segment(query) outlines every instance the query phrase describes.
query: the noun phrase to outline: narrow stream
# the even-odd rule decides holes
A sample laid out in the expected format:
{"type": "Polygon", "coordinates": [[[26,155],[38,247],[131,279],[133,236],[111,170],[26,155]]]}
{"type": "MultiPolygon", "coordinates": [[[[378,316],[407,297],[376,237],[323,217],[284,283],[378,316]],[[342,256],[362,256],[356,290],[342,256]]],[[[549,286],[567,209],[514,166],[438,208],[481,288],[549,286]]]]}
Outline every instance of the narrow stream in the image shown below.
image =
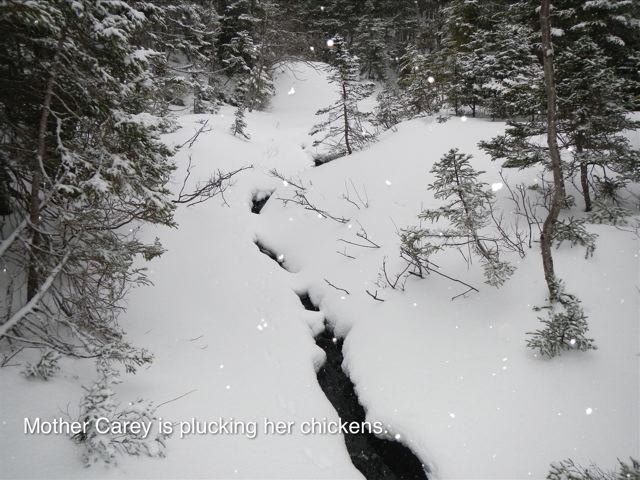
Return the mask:
{"type": "MultiPolygon", "coordinates": [[[[373,433],[362,432],[345,434],[345,443],[353,465],[369,480],[428,480],[427,468],[410,449],[401,443],[376,437],[373,433]]],[[[318,383],[343,422],[351,422],[362,423],[366,421],[366,414],[358,399],[352,382],[342,369],[343,357],[342,351],[343,339],[336,338],[332,328],[325,322],[325,329],[315,337],[317,345],[326,352],[326,361],[317,374],[318,383]]],[[[283,255],[279,255],[256,238],[255,243],[259,250],[287,270],[283,255]]],[[[306,310],[318,312],[319,308],[313,303],[307,293],[299,293],[300,302],[306,310]]],[[[258,200],[254,198],[252,212],[259,213],[268,198],[268,196],[257,209],[258,200]]]]}
{"type": "MultiPolygon", "coordinates": [[[[345,443],[353,464],[368,480],[424,480],[428,479],[425,465],[421,462],[409,448],[398,442],[378,438],[372,433],[363,432],[355,434],[345,434],[345,443]]],[[[366,418],[365,410],[360,404],[352,382],[342,369],[343,357],[342,351],[343,339],[336,338],[331,327],[325,321],[325,328],[316,338],[316,344],[326,352],[326,361],[317,374],[318,381],[325,394],[336,410],[340,418],[345,422],[364,422],[366,418]]],[[[320,311],[311,301],[308,294],[299,295],[301,302],[306,310],[320,311]]]]}
{"type": "Polygon", "coordinates": [[[273,192],[256,192],[253,196],[252,201],[251,212],[255,214],[260,214],[262,209],[270,198],[273,192]]]}
{"type": "Polygon", "coordinates": [[[262,243],[262,240],[257,239],[253,242],[258,248],[260,252],[267,256],[277,263],[283,269],[290,272],[285,262],[284,255],[281,254],[279,255],[274,251],[262,243]]]}

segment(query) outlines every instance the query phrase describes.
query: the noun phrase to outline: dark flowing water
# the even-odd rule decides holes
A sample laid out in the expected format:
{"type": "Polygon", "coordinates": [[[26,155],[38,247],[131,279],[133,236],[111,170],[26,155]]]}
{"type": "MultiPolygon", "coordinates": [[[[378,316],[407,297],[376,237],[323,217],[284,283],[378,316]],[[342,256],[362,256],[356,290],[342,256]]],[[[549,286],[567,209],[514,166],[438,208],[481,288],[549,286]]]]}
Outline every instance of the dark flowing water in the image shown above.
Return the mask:
{"type": "MultiPolygon", "coordinates": [[[[353,464],[368,480],[428,480],[427,470],[425,466],[408,447],[396,441],[384,440],[367,431],[355,434],[349,433],[344,435],[346,446],[353,464]]],[[[316,338],[316,344],[326,352],[326,361],[317,374],[318,381],[325,394],[336,410],[340,418],[345,422],[365,422],[366,414],[358,399],[352,382],[342,369],[343,357],[342,350],[343,340],[335,337],[333,330],[325,322],[325,329],[316,338]]],[[[320,311],[311,301],[308,294],[299,294],[301,302],[306,310],[320,311]]]]}

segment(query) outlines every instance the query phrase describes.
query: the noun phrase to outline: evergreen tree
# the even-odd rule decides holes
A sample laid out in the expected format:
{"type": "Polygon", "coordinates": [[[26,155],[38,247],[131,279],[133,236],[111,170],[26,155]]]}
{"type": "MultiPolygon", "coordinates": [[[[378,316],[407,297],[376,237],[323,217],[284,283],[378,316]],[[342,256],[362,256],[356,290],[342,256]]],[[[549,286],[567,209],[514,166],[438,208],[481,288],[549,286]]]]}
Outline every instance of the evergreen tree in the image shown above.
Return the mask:
{"type": "Polygon", "coordinates": [[[222,20],[222,30],[220,50],[220,61],[234,81],[235,89],[230,100],[234,103],[244,103],[249,110],[264,108],[273,94],[272,71],[274,66],[288,51],[287,45],[293,35],[279,27],[283,21],[282,12],[278,4],[269,0],[252,1],[246,0],[236,0],[226,6],[222,20]]]}
{"type": "Polygon", "coordinates": [[[153,85],[150,63],[156,53],[135,43],[146,26],[146,16],[123,1],[115,0],[5,2],[0,7],[0,43],[3,53],[0,76],[0,122],[3,132],[0,149],[9,195],[9,215],[5,217],[0,254],[6,269],[9,301],[3,305],[0,337],[29,346],[42,345],[63,354],[81,357],[107,356],[124,363],[129,371],[151,360],[150,354],[127,343],[116,319],[130,286],[148,283],[143,269],[133,265],[136,257],[152,258],[163,251],[158,242],[144,243],[135,237],[136,226],[144,222],[172,225],[173,206],[165,186],[174,167],[169,161],[170,151],[156,137],[162,121],[141,112],[148,108],[153,85]]]}
{"type": "MultiPolygon", "coordinates": [[[[612,174],[619,176],[622,181],[636,181],[640,176],[640,152],[632,148],[622,132],[639,127],[639,123],[628,116],[632,105],[630,81],[617,73],[613,58],[597,43],[598,35],[589,28],[590,24],[606,23],[611,14],[608,10],[594,10],[586,5],[594,2],[579,5],[569,2],[569,6],[561,2],[552,13],[552,21],[564,28],[553,27],[551,31],[556,58],[555,69],[557,108],[555,119],[559,144],[563,150],[563,170],[569,175],[579,172],[585,210],[590,211],[592,207],[593,180],[591,173],[595,166],[600,168],[606,179],[612,174]],[[597,11],[602,15],[598,20],[594,15],[597,11]]],[[[523,168],[538,164],[548,165],[546,148],[534,140],[546,132],[548,123],[544,117],[536,115],[534,111],[547,111],[544,103],[536,102],[537,94],[523,96],[516,91],[519,103],[532,105],[530,122],[511,121],[505,135],[480,144],[494,159],[501,158],[505,160],[503,166],[523,168]]],[[[615,10],[618,14],[622,13],[619,5],[615,10]]]]}
{"type": "Polygon", "coordinates": [[[468,107],[474,117],[480,107],[494,118],[501,118],[530,115],[536,111],[542,93],[541,70],[538,60],[534,55],[535,33],[530,24],[531,7],[529,3],[507,0],[495,0],[484,2],[469,2],[462,0],[454,0],[446,10],[447,17],[444,55],[448,66],[449,102],[457,111],[462,107],[468,107]]]}
{"type": "Polygon", "coordinates": [[[239,135],[243,137],[248,140],[250,136],[245,130],[247,126],[245,119],[245,109],[244,105],[240,105],[236,110],[235,114],[235,118],[234,122],[231,127],[231,133],[235,136],[239,135]]]}
{"type": "Polygon", "coordinates": [[[214,72],[217,53],[216,44],[220,29],[217,13],[211,1],[192,1],[164,0],[152,3],[144,3],[139,6],[148,20],[148,28],[136,34],[136,40],[162,54],[153,58],[152,65],[156,77],[154,88],[155,111],[163,114],[167,112],[170,104],[182,104],[184,97],[193,96],[193,113],[215,112],[221,95],[217,87],[218,76],[214,72]]]}
{"type": "Polygon", "coordinates": [[[433,56],[423,53],[419,48],[414,45],[409,45],[405,54],[402,58],[401,77],[399,84],[403,87],[406,98],[413,111],[413,115],[428,114],[432,114],[438,112],[442,106],[442,102],[443,98],[441,88],[442,83],[436,82],[436,72],[434,68],[438,63],[433,61],[433,56]]]}
{"type": "Polygon", "coordinates": [[[330,83],[336,85],[339,97],[333,105],[319,110],[315,115],[327,115],[327,119],[315,125],[309,135],[322,134],[322,137],[314,141],[314,146],[324,144],[329,146],[331,153],[336,154],[349,155],[362,148],[368,143],[374,140],[374,135],[366,131],[363,122],[367,116],[358,109],[358,102],[371,95],[373,91],[373,84],[360,82],[360,68],[357,58],[350,54],[341,37],[335,37],[332,49],[334,62],[328,79],[330,83]]]}
{"type": "Polygon", "coordinates": [[[377,106],[374,110],[374,119],[372,120],[376,126],[380,126],[385,129],[391,128],[402,121],[410,117],[410,113],[408,108],[405,96],[397,90],[392,88],[386,88],[378,94],[376,98],[377,102],[377,106]]]}
{"type": "Polygon", "coordinates": [[[576,296],[566,293],[562,284],[558,283],[554,288],[554,298],[549,297],[547,305],[540,307],[535,307],[535,311],[548,310],[548,318],[539,318],[546,327],[528,334],[532,337],[527,340],[527,346],[538,351],[542,356],[553,357],[560,355],[564,350],[577,350],[584,351],[596,348],[593,339],[586,337],[588,330],[587,317],[584,312],[580,301],[576,296]]]}
{"type": "Polygon", "coordinates": [[[449,246],[457,249],[466,244],[481,260],[487,284],[499,287],[513,274],[514,267],[500,259],[500,247],[508,246],[508,238],[492,238],[481,232],[492,223],[494,195],[486,183],[481,182],[478,178],[483,172],[474,170],[470,163],[472,156],[462,154],[456,149],[452,149],[437,162],[430,171],[435,175],[435,182],[429,185],[429,189],[434,191],[434,198],[448,201],[444,205],[436,209],[426,209],[418,217],[433,223],[445,218],[450,223],[450,227],[436,230],[430,229],[411,229],[410,243],[414,244],[418,238],[431,245],[427,250],[434,252],[449,246]]]}
{"type": "Polygon", "coordinates": [[[120,383],[119,372],[103,359],[97,362],[98,379],[87,391],[80,404],[80,415],[78,421],[86,426],[82,432],[74,436],[75,440],[84,446],[83,460],[86,466],[90,466],[96,463],[115,464],[118,455],[126,454],[136,456],[165,457],[167,435],[158,430],[158,419],[155,408],[152,402],[141,399],[131,402],[121,410],[113,387],[120,383]],[[104,433],[97,424],[100,419],[107,419],[108,423],[122,425],[125,429],[123,433],[104,433]],[[149,425],[149,434],[146,438],[142,430],[134,431],[129,427],[135,423],[149,425]]]}
{"type": "Polygon", "coordinates": [[[619,466],[618,470],[613,472],[605,471],[596,465],[591,465],[588,467],[582,467],[570,459],[565,460],[552,464],[549,472],[546,478],[548,480],[640,480],[640,462],[631,457],[629,463],[619,460],[619,466]]]}
{"type": "Polygon", "coordinates": [[[361,72],[366,78],[384,80],[387,76],[387,70],[389,62],[387,47],[386,37],[388,26],[387,22],[383,19],[375,16],[373,2],[368,0],[365,5],[365,10],[366,14],[361,17],[355,30],[352,50],[360,62],[361,72]]]}

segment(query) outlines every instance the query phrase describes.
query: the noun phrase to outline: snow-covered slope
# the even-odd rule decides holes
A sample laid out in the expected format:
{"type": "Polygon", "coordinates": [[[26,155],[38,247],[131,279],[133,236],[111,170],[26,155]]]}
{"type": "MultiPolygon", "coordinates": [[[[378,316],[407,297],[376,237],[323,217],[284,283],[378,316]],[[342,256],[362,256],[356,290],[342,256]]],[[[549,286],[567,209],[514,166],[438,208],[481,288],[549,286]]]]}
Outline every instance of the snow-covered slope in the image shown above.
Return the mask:
{"type": "MultiPolygon", "coordinates": [[[[168,252],[150,265],[154,287],[134,290],[121,323],[134,343],[149,347],[157,357],[152,367],[126,379],[117,392],[124,401],[141,396],[160,402],[193,392],[160,408],[162,417],[174,421],[228,418],[263,423],[265,418],[299,423],[314,418],[338,419],[317,383],[315,373],[324,356],[313,340],[326,317],[345,340],[345,365],[370,419],[382,421],[424,460],[441,478],[543,478],[551,461],[571,457],[580,463],[599,462],[604,468],[640,450],[639,390],[638,241],[630,233],[601,225],[589,228],[600,235],[595,255],[585,261],[583,250],[563,246],[556,254],[557,270],[571,291],[582,297],[599,350],[587,353],[572,352],[553,360],[542,360],[525,348],[525,333],[539,327],[532,306],[544,302],[545,288],[536,245],[524,260],[512,258],[519,270],[500,291],[483,285],[479,267],[468,268],[457,253],[438,258],[442,269],[481,288],[480,293],[451,301],[461,288],[439,277],[408,280],[404,293],[375,285],[385,257],[389,271],[399,269],[397,229],[414,224],[421,208],[436,204],[427,187],[431,165],[453,146],[473,155],[476,168],[487,171],[482,180],[499,183],[499,165],[491,163],[475,146],[504,129],[504,123],[454,118],[443,124],[425,118],[403,123],[364,151],[312,169],[310,130],[317,109],[331,103],[335,93],[321,72],[301,63],[282,70],[276,82],[277,94],[269,111],[247,114],[249,142],[228,134],[234,111],[226,107],[217,115],[181,116],[179,131],[166,137],[169,144],[183,144],[207,118],[211,127],[190,149],[183,148],[177,156],[176,191],[190,155],[195,165],[193,179],[206,178],[211,172],[255,165],[239,177],[224,198],[177,210],[178,229],[145,230],[143,236],[159,236],[168,252]],[[292,197],[294,187],[267,174],[272,167],[306,185],[308,200],[334,216],[350,219],[343,224],[278,199],[292,197]],[[251,199],[256,192],[276,190],[260,215],[250,213],[251,199]],[[283,257],[289,273],[257,250],[256,238],[283,257]],[[321,313],[305,312],[295,292],[309,291],[321,313]],[[379,248],[359,248],[361,228],[379,248]],[[368,288],[386,301],[376,302],[365,292],[368,288]]],[[[24,437],[22,416],[55,417],[61,410],[73,413],[83,385],[90,384],[93,374],[87,362],[66,362],[64,376],[43,384],[27,381],[11,369],[1,369],[0,446],[3,476],[52,478],[121,477],[140,478],[362,478],[351,464],[341,435],[301,435],[296,427],[291,435],[259,435],[253,440],[241,435],[207,435],[170,440],[167,459],[121,458],[117,469],[81,469],[79,448],[63,437],[24,437]]],[[[509,172],[509,181],[535,183],[537,171],[509,172]]],[[[505,189],[498,191],[499,205],[509,210],[505,189]]]]}

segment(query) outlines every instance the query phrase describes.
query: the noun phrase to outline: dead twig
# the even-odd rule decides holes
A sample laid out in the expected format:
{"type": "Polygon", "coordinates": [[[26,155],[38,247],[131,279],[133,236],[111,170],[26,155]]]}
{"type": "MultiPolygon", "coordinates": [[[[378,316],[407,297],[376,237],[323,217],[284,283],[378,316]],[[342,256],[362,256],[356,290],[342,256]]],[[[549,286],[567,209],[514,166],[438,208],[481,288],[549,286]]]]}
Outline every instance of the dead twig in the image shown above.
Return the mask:
{"type": "Polygon", "coordinates": [[[365,289],[365,292],[371,297],[375,300],[380,302],[384,302],[385,300],[380,298],[377,296],[378,292],[377,289],[373,294],[367,289],[365,289]]]}
{"type": "Polygon", "coordinates": [[[268,172],[272,176],[279,179],[283,182],[284,186],[292,185],[293,186],[299,190],[304,191],[306,191],[306,187],[305,187],[299,184],[302,183],[298,180],[295,182],[290,178],[283,176],[285,175],[279,172],[274,168],[268,172]],[[296,182],[300,182],[301,183],[296,183],[296,182]]]}
{"type": "Polygon", "coordinates": [[[338,287],[326,279],[323,280],[330,286],[339,291],[341,291],[347,294],[348,295],[350,295],[350,292],[345,289],[338,287]]]}
{"type": "Polygon", "coordinates": [[[197,391],[197,389],[192,390],[172,399],[166,401],[161,403],[156,406],[156,410],[160,407],[178,400],[183,398],[197,391]]]}
{"type": "Polygon", "coordinates": [[[343,217],[339,217],[335,216],[311,203],[303,192],[297,189],[293,198],[284,198],[278,197],[277,199],[281,201],[285,206],[289,203],[292,203],[301,206],[306,210],[313,211],[317,213],[319,217],[324,218],[328,218],[342,224],[349,222],[349,220],[343,217]]]}
{"type": "Polygon", "coordinates": [[[213,130],[212,128],[207,129],[205,130],[208,124],[209,120],[207,119],[202,123],[201,127],[197,130],[195,134],[185,142],[177,147],[179,149],[183,148],[184,146],[188,145],[188,148],[191,148],[198,138],[202,133],[206,133],[213,130]]]}
{"type": "Polygon", "coordinates": [[[335,252],[341,255],[351,259],[353,259],[357,258],[346,253],[346,247],[344,252],[342,252],[338,250],[335,252]]]}
{"type": "Polygon", "coordinates": [[[254,165],[245,166],[230,172],[223,172],[219,170],[205,182],[199,182],[193,191],[189,193],[184,192],[187,182],[190,177],[192,169],[192,163],[191,156],[189,156],[189,162],[187,168],[187,172],[177,198],[171,201],[176,204],[187,204],[187,206],[192,206],[204,202],[217,195],[221,195],[224,200],[224,193],[228,187],[232,185],[231,178],[245,170],[252,169],[254,165]]]}

